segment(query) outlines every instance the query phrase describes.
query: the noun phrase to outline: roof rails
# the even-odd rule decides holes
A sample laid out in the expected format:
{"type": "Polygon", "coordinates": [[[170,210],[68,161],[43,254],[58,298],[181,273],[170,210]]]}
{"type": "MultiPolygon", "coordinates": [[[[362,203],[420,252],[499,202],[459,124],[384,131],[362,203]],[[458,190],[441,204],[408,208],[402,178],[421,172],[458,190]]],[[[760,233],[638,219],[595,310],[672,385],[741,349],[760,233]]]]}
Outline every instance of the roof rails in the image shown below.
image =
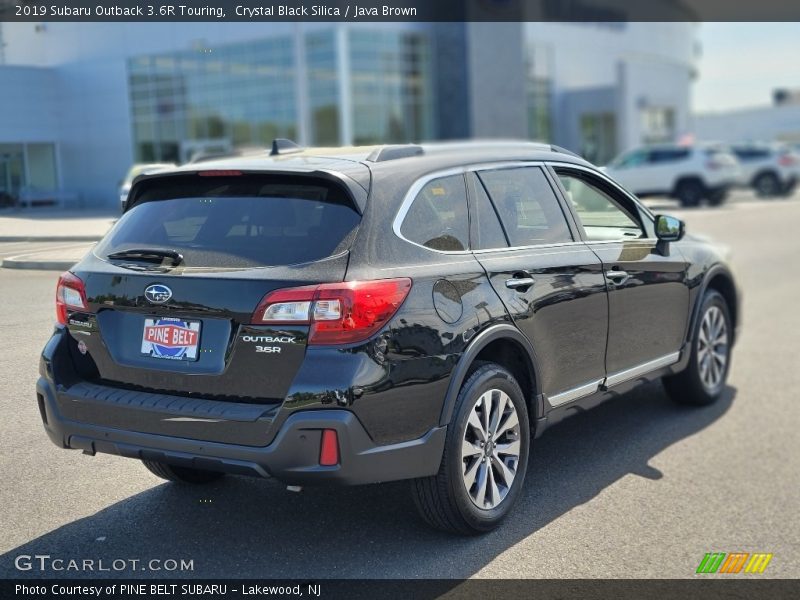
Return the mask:
{"type": "MultiPolygon", "coordinates": [[[[528,148],[556,152],[578,158],[583,158],[576,153],[556,145],[536,142],[512,140],[471,140],[462,142],[437,142],[429,145],[411,144],[394,144],[382,145],[372,148],[364,160],[375,163],[426,155],[428,151],[432,154],[449,149],[453,150],[470,148],[475,150],[485,148],[502,147],[512,145],[519,148],[528,148]]],[[[270,156],[280,156],[299,153],[307,149],[293,141],[285,138],[277,138],[273,140],[270,156]]],[[[369,151],[371,148],[362,148],[361,151],[369,151]]],[[[352,150],[359,150],[357,147],[352,150]]]]}
{"type": "Polygon", "coordinates": [[[283,138],[275,138],[272,143],[272,148],[269,156],[276,156],[302,152],[305,148],[291,140],[283,138]]]}
{"type": "Polygon", "coordinates": [[[367,156],[366,160],[372,162],[380,162],[397,159],[419,156],[425,153],[422,146],[414,144],[399,144],[397,145],[387,145],[379,147],[374,150],[367,156]]]}
{"type": "Polygon", "coordinates": [[[559,146],[555,145],[550,145],[551,151],[567,155],[578,158],[584,158],[578,154],[574,152],[559,146]]]}

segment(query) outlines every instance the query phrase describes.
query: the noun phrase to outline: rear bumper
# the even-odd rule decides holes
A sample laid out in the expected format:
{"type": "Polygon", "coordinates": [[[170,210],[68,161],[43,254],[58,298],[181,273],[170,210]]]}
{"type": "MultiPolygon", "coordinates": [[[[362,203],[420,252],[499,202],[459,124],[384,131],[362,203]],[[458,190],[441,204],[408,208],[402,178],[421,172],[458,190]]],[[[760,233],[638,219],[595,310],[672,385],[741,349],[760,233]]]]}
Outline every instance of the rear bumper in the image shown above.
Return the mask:
{"type": "Polygon", "coordinates": [[[289,416],[269,445],[260,447],[193,439],[114,428],[89,422],[66,418],[59,409],[56,395],[65,391],[57,391],[52,383],[42,376],[37,383],[37,396],[45,430],[52,441],[59,447],[79,449],[89,454],[104,453],[163,462],[174,465],[239,474],[277,478],[289,484],[307,485],[318,483],[334,483],[352,485],[430,476],[438,471],[445,440],[446,427],[436,427],[418,439],[390,445],[376,445],[353,412],[338,409],[299,411],[289,416]],[[337,466],[319,466],[321,436],[324,429],[335,429],[338,435],[340,462],[337,466]]]}

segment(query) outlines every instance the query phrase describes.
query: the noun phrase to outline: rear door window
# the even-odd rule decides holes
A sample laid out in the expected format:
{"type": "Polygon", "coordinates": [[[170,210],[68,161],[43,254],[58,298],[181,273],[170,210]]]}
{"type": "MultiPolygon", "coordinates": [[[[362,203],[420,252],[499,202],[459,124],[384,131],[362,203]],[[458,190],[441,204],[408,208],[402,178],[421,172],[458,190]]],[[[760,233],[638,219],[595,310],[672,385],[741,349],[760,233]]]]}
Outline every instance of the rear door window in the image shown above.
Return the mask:
{"type": "Polygon", "coordinates": [[[515,167],[511,168],[480,171],[478,176],[496,209],[512,247],[517,247],[573,241],[567,222],[558,200],[544,173],[540,167],[515,167]]]}
{"type": "Polygon", "coordinates": [[[769,158],[771,152],[766,148],[744,147],[734,147],[733,151],[737,158],[742,161],[754,161],[769,158]]]}
{"type": "Polygon", "coordinates": [[[483,249],[508,248],[508,243],[497,213],[490,200],[483,185],[474,173],[468,173],[471,204],[474,216],[472,222],[473,230],[473,249],[483,249]]]}
{"type": "Polygon", "coordinates": [[[463,251],[469,249],[469,224],[465,182],[462,174],[434,179],[424,185],[413,201],[402,222],[400,233],[406,239],[431,249],[443,251],[463,251]]]}
{"type": "Polygon", "coordinates": [[[687,159],[690,154],[690,150],[687,148],[662,148],[660,149],[654,149],[649,152],[649,162],[656,164],[660,164],[678,161],[687,159]]]}
{"type": "Polygon", "coordinates": [[[190,175],[169,177],[142,182],[134,192],[134,203],[94,251],[99,258],[134,249],[175,251],[184,256],[184,267],[221,268],[242,268],[290,265],[316,261],[345,251],[351,243],[361,218],[345,190],[327,181],[306,178],[270,176],[239,176],[205,177],[190,175]]]}

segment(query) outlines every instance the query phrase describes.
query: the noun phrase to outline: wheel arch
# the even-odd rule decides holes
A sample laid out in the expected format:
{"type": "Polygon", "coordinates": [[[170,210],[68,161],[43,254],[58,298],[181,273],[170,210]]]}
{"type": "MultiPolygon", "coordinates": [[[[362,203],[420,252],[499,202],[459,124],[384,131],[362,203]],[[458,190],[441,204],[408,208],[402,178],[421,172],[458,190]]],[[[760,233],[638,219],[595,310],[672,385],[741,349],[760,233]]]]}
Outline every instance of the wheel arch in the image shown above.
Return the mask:
{"type": "Polygon", "coordinates": [[[692,318],[687,341],[691,341],[699,318],[703,299],[708,291],[713,289],[721,294],[726,302],[733,325],[732,344],[736,342],[736,333],[740,315],[740,298],[732,274],[727,268],[721,265],[716,265],[709,270],[704,278],[703,283],[692,308],[692,318]]]}
{"type": "Polygon", "coordinates": [[[528,403],[531,426],[542,416],[543,407],[538,364],[533,346],[523,334],[511,324],[505,323],[489,327],[476,335],[462,355],[452,372],[440,418],[440,425],[445,425],[450,422],[457,397],[463,383],[468,377],[477,361],[495,362],[506,368],[514,375],[524,394],[528,403]]]}
{"type": "Polygon", "coordinates": [[[749,184],[755,191],[758,196],[768,198],[782,196],[785,192],[789,179],[784,177],[778,169],[771,165],[768,165],[761,168],[754,174],[749,183],[749,184]],[[771,178],[776,186],[773,190],[762,191],[759,187],[759,182],[766,178],[771,178]]]}
{"type": "Polygon", "coordinates": [[[672,197],[676,196],[681,185],[686,182],[696,182],[705,190],[707,186],[703,177],[698,173],[682,174],[675,178],[671,191],[671,195],[672,197]]]}
{"type": "Polygon", "coordinates": [[[750,186],[755,185],[756,181],[760,178],[764,176],[774,176],[780,183],[781,179],[779,172],[773,167],[771,166],[767,166],[759,169],[752,177],[750,181],[750,186]]]}

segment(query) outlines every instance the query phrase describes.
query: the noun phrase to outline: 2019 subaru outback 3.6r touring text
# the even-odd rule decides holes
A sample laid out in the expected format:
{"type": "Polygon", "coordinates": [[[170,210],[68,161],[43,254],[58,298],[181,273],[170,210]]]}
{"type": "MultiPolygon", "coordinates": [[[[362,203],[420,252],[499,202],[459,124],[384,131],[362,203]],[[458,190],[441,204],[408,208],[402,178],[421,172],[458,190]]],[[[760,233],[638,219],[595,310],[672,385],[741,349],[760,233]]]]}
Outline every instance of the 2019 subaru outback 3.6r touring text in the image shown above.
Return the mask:
{"type": "Polygon", "coordinates": [[[685,236],[679,219],[653,215],[632,196],[587,162],[558,148],[532,143],[469,143],[302,150],[277,139],[272,154],[199,163],[137,178],[124,214],[100,243],[57,284],[57,328],[42,352],[37,392],[43,425],[55,445],[140,459],[156,475],[179,482],[204,483],[227,473],[272,476],[290,485],[371,483],[408,479],[423,518],[436,527],[460,533],[479,533],[496,527],[517,501],[525,478],[531,440],[566,415],[594,405],[641,382],[662,377],[669,393],[678,403],[707,404],[717,400],[725,384],[739,311],[734,280],[719,251],[708,243],[685,236]]]}

